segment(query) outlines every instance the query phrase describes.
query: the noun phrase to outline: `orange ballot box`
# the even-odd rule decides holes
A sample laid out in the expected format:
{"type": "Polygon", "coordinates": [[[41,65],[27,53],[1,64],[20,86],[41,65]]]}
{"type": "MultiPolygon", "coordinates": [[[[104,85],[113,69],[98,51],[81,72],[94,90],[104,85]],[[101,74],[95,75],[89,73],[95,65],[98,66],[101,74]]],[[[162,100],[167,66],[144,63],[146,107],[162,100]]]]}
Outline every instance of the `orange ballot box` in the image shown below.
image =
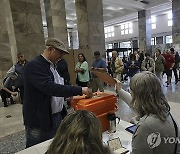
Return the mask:
{"type": "Polygon", "coordinates": [[[116,103],[116,97],[112,94],[110,94],[102,92],[96,92],[98,93],[94,93],[92,98],[86,98],[86,96],[77,96],[73,97],[72,101],[71,102],[72,107],[76,110],[87,110],[93,112],[99,119],[102,125],[103,132],[109,129],[109,122],[107,118],[107,115],[111,113],[115,113],[117,110],[118,109],[116,103]]]}

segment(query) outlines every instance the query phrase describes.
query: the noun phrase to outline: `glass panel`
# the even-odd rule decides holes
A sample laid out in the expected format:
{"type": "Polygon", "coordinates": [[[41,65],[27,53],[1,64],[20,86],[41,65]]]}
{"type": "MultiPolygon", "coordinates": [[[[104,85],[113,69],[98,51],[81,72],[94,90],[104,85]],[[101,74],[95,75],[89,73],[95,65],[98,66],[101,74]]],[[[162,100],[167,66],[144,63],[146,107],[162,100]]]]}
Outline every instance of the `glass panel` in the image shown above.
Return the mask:
{"type": "Polygon", "coordinates": [[[168,26],[172,26],[173,25],[172,20],[168,20],[168,26]]]}
{"type": "Polygon", "coordinates": [[[125,24],[125,29],[129,28],[128,27],[128,23],[125,24]]]}
{"type": "Polygon", "coordinates": [[[132,28],[132,23],[129,23],[129,28],[132,28]]]}
{"type": "Polygon", "coordinates": [[[112,37],[114,37],[114,32],[111,33],[112,37]]]}
{"type": "Polygon", "coordinates": [[[124,35],[124,30],[122,30],[121,33],[121,35],[124,35]]]}
{"type": "Polygon", "coordinates": [[[168,15],[168,19],[172,19],[172,12],[169,12],[168,15]]]}
{"type": "Polygon", "coordinates": [[[105,34],[105,38],[109,37],[107,36],[109,35],[105,34]]]}
{"type": "Polygon", "coordinates": [[[166,43],[172,43],[172,36],[166,36],[166,43]]]}
{"type": "Polygon", "coordinates": [[[155,16],[151,16],[151,23],[156,23],[156,17],[155,16]]]}
{"type": "Polygon", "coordinates": [[[105,28],[105,33],[107,33],[107,28],[105,28]]]}
{"type": "Polygon", "coordinates": [[[108,37],[111,37],[111,33],[108,33],[108,37]]]}
{"type": "Polygon", "coordinates": [[[156,23],[152,24],[152,29],[156,29],[156,24],[154,24],[156,23]]]}
{"type": "Polygon", "coordinates": [[[125,32],[125,34],[128,34],[128,29],[126,29],[125,32]]]}
{"type": "Polygon", "coordinates": [[[114,26],[110,27],[112,33],[114,31],[114,27],[112,27],[114,26]]]}
{"type": "Polygon", "coordinates": [[[121,29],[124,29],[125,28],[124,25],[125,24],[121,25],[121,29]]]}
{"type": "Polygon", "coordinates": [[[113,45],[112,47],[112,44],[108,44],[110,50],[111,48],[112,50],[113,45]]]}
{"type": "Polygon", "coordinates": [[[129,33],[132,34],[133,33],[132,29],[133,28],[129,29],[129,33]]]}
{"type": "Polygon", "coordinates": [[[123,56],[123,52],[119,52],[118,54],[120,55],[118,56],[122,58],[123,56]]]}

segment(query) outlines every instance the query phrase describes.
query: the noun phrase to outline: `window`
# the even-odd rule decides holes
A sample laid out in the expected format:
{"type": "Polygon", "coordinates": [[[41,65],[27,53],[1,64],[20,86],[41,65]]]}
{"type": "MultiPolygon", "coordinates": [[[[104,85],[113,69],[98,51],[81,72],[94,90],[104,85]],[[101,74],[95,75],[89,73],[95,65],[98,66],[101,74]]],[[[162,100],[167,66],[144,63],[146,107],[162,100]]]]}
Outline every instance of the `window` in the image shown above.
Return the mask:
{"type": "Polygon", "coordinates": [[[173,19],[172,21],[173,16],[172,18],[172,12],[169,12],[168,15],[168,26],[172,26],[173,24],[173,19]]]}
{"type": "Polygon", "coordinates": [[[151,16],[151,22],[152,26],[151,24],[152,28],[152,29],[156,29],[156,17],[155,16],[151,16]]]}
{"type": "Polygon", "coordinates": [[[168,43],[172,43],[172,35],[170,36],[166,36],[166,45],[168,43]]]}
{"type": "Polygon", "coordinates": [[[112,25],[111,27],[107,27],[104,29],[105,33],[105,38],[114,37],[114,27],[112,25]]]}
{"type": "Polygon", "coordinates": [[[151,38],[151,45],[156,45],[156,38],[154,37],[155,38],[151,38]]]}
{"type": "Polygon", "coordinates": [[[125,23],[121,25],[121,35],[130,34],[134,33],[133,32],[132,25],[131,21],[130,23],[125,23]]]}
{"type": "Polygon", "coordinates": [[[126,41],[128,42],[121,42],[120,44],[120,48],[131,48],[131,41],[126,41]]]}

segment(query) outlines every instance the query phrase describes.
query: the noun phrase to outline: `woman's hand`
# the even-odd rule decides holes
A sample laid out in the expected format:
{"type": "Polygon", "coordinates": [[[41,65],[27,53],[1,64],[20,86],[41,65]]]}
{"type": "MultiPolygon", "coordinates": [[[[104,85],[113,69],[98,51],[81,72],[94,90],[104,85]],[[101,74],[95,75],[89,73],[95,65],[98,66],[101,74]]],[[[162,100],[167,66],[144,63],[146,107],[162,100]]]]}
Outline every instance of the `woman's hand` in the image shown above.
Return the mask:
{"type": "Polygon", "coordinates": [[[119,80],[115,78],[116,83],[115,85],[115,89],[118,93],[122,88],[122,84],[119,80]]]}

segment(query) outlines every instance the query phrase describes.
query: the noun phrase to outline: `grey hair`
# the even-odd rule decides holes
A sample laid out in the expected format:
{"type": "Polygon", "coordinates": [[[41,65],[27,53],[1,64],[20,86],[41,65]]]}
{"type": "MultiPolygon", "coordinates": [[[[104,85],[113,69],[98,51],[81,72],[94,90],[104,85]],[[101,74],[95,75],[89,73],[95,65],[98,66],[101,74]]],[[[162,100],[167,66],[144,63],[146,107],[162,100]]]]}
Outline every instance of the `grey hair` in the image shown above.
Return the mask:
{"type": "Polygon", "coordinates": [[[134,109],[142,116],[146,114],[148,115],[151,114],[157,115],[162,121],[166,121],[165,120],[170,111],[170,107],[164,94],[161,87],[161,84],[157,76],[151,72],[147,71],[144,71],[133,76],[133,77],[130,82],[130,88],[132,92],[132,100],[131,104],[134,109]]]}

